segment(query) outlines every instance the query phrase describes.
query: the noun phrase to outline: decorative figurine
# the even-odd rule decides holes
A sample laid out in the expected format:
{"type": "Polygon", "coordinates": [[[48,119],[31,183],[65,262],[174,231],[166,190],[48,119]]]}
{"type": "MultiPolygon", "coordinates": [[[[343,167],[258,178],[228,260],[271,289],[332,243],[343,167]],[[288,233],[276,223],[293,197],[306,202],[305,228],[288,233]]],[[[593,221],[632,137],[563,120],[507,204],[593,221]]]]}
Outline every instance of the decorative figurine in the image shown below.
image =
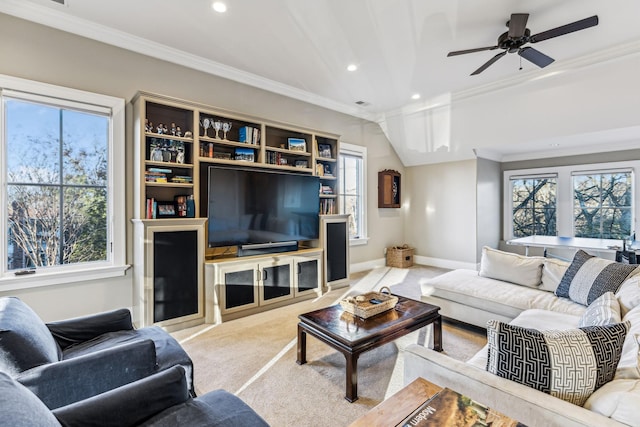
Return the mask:
{"type": "Polygon", "coordinates": [[[162,123],[159,123],[157,127],[156,132],[158,134],[163,134],[163,130],[164,128],[162,123]]]}
{"type": "Polygon", "coordinates": [[[171,126],[170,131],[171,135],[176,136],[177,136],[177,129],[175,123],[171,123],[171,126]]]}

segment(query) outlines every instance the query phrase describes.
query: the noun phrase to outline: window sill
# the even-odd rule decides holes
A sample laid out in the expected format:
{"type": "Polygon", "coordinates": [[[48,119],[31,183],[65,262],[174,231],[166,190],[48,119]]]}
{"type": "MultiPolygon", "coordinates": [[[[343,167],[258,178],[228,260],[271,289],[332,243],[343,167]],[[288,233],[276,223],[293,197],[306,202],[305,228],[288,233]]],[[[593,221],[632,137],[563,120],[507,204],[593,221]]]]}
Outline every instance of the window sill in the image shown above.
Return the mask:
{"type": "Polygon", "coordinates": [[[46,270],[40,270],[33,274],[20,276],[8,275],[0,279],[0,292],[26,289],[40,287],[66,284],[124,276],[126,271],[132,266],[129,265],[113,266],[101,267],[71,271],[46,272],[46,270]]]}
{"type": "Polygon", "coordinates": [[[349,240],[349,245],[352,246],[359,246],[368,244],[369,237],[361,237],[360,238],[352,239],[349,240]]]}

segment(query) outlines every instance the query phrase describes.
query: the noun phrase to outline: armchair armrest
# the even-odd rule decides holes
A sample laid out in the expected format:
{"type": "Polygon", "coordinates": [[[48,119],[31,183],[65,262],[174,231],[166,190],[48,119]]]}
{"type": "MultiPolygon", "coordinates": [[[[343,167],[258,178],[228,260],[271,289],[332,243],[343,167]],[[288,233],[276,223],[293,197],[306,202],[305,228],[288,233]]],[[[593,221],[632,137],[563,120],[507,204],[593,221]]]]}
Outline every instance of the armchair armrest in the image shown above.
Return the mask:
{"type": "Polygon", "coordinates": [[[160,412],[170,407],[187,401],[189,397],[184,369],[180,366],[175,366],[171,368],[135,382],[84,400],[54,410],[53,413],[63,426],[67,427],[78,426],[85,426],[100,419],[100,426],[126,427],[138,425],[160,412]]]}
{"type": "Polygon", "coordinates": [[[126,309],[120,309],[112,311],[86,316],[54,322],[47,323],[47,327],[62,350],[73,344],[87,341],[105,333],[123,330],[132,330],[133,326],[130,311],[126,309]]]}
{"type": "Polygon", "coordinates": [[[35,394],[51,409],[57,408],[104,392],[148,376],[157,371],[155,345],[152,340],[141,340],[116,346],[103,350],[54,363],[42,365],[23,372],[15,378],[35,394]]]}

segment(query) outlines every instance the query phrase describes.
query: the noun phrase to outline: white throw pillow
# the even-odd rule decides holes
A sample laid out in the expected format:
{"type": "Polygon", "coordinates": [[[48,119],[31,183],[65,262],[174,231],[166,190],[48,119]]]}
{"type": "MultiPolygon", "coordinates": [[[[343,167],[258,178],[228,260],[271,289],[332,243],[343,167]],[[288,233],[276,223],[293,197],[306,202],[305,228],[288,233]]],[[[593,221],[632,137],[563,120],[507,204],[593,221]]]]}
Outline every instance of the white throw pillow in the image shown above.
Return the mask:
{"type": "Polygon", "coordinates": [[[543,264],[541,284],[540,289],[551,292],[555,292],[559,284],[567,269],[571,263],[563,260],[551,258],[544,258],[543,264]]]}
{"type": "Polygon", "coordinates": [[[537,287],[540,285],[542,276],[542,267],[544,258],[536,256],[530,257],[498,250],[485,246],[482,251],[481,263],[479,275],[485,277],[530,287],[537,287]]]}
{"type": "Polygon", "coordinates": [[[634,274],[633,276],[624,281],[616,293],[616,296],[620,304],[621,314],[623,317],[630,311],[640,304],[640,276],[634,274]]]}
{"type": "Polygon", "coordinates": [[[621,322],[620,305],[616,297],[613,292],[606,292],[590,304],[582,316],[579,323],[579,327],[596,326],[603,326],[621,322]]]}

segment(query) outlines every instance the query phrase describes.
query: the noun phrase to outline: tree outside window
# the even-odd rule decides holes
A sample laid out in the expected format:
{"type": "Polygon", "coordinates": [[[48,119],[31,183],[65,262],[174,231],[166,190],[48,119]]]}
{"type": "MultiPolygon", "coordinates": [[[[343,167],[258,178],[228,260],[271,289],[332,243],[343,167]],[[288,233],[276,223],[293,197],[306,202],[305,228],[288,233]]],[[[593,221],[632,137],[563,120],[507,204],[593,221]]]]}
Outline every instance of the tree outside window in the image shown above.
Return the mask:
{"type": "Polygon", "coordinates": [[[633,200],[632,184],[633,180],[631,171],[595,173],[574,174],[573,181],[574,198],[573,202],[574,212],[574,233],[576,237],[604,238],[609,239],[623,239],[632,234],[633,200]]]}
{"type": "Polygon", "coordinates": [[[107,196],[107,181],[110,117],[103,115],[17,99],[5,98],[4,105],[5,117],[7,221],[7,270],[15,270],[36,267],[43,267],[108,260],[107,196]]]}
{"type": "Polygon", "coordinates": [[[521,178],[511,178],[513,227],[513,237],[517,238],[534,235],[557,236],[556,203],[557,179],[554,177],[525,177],[521,178]]]}
{"type": "Polygon", "coordinates": [[[340,147],[339,164],[339,190],[338,199],[340,214],[349,214],[349,237],[353,243],[358,239],[363,239],[360,241],[366,241],[366,210],[365,196],[366,192],[365,185],[366,153],[366,148],[359,146],[350,144],[342,143],[340,147]]]}

